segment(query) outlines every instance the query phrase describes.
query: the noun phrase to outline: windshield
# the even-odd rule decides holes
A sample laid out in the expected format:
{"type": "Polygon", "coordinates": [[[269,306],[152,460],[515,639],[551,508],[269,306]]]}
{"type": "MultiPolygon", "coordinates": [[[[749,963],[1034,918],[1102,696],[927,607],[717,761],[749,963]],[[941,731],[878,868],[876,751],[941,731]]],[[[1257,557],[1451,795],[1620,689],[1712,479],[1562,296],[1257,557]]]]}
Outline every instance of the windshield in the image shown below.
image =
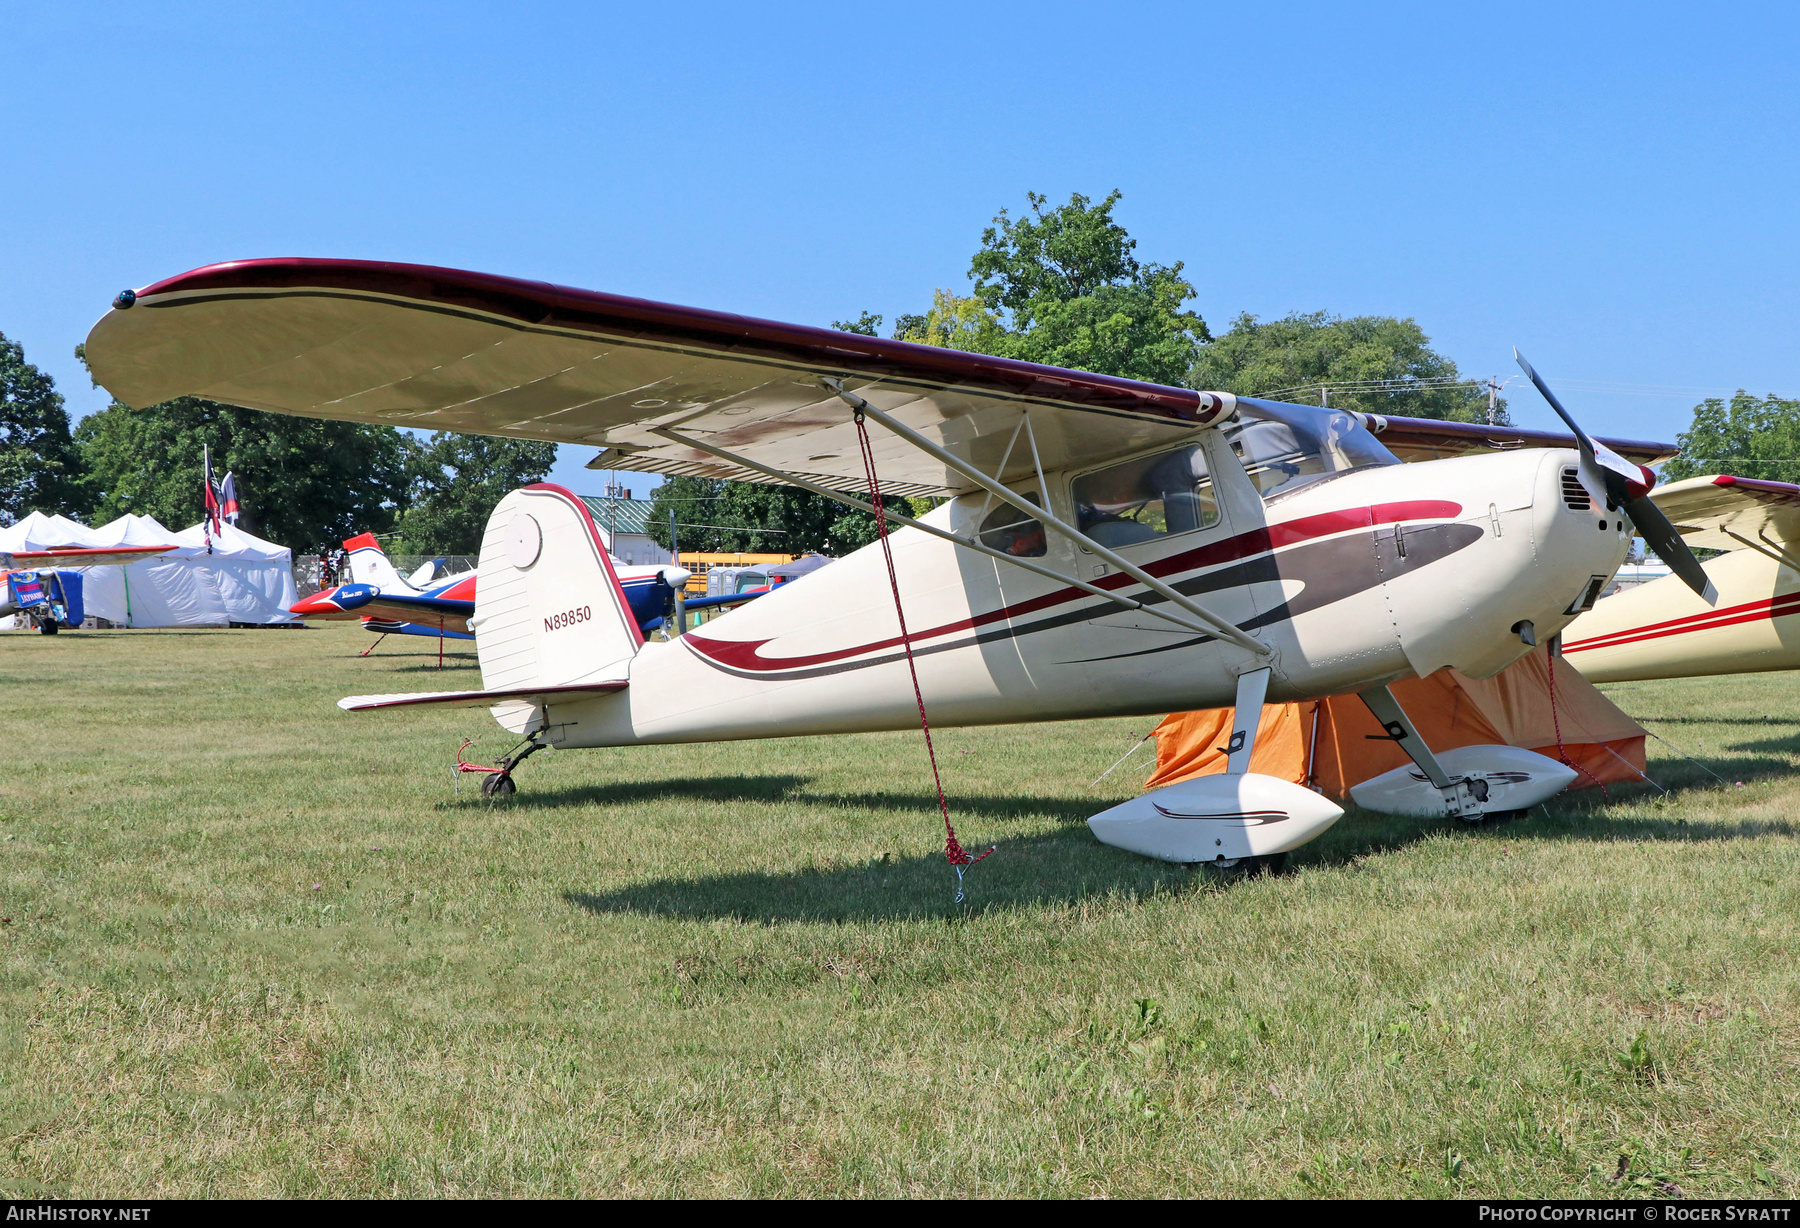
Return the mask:
{"type": "Polygon", "coordinates": [[[1306,486],[1352,470],[1402,463],[1356,418],[1344,412],[1323,408],[1240,399],[1237,420],[1223,430],[1265,500],[1291,493],[1306,486]]]}

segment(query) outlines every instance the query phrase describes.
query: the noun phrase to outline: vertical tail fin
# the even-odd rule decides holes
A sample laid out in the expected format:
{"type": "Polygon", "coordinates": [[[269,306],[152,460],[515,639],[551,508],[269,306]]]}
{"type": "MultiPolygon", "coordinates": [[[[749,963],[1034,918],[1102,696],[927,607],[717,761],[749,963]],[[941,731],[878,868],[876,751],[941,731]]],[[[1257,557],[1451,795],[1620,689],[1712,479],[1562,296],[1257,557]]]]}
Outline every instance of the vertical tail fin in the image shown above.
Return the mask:
{"type": "Polygon", "coordinates": [[[557,686],[624,678],[643,640],[598,529],[584,502],[567,490],[551,484],[536,484],[511,492],[497,505],[486,526],[480,555],[474,619],[484,686],[489,690],[537,686],[557,686]]]}
{"type": "Polygon", "coordinates": [[[385,592],[403,594],[418,591],[399,575],[372,534],[364,533],[343,541],[343,548],[349,552],[349,565],[353,582],[373,585],[385,592]]]}

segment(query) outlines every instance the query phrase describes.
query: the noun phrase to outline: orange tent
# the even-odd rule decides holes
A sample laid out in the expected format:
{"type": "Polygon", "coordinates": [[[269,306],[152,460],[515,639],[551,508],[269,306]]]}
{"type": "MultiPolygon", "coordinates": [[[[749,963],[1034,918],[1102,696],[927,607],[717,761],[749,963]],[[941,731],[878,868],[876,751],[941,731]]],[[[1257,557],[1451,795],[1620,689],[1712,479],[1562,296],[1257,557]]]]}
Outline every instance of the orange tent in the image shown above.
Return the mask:
{"type": "MultiPolygon", "coordinates": [[[[1478,744],[1503,744],[1535,750],[1578,769],[1577,787],[1643,779],[1646,731],[1558,656],[1542,647],[1492,678],[1477,681],[1448,668],[1392,685],[1393,693],[1434,752],[1478,744]],[[1551,664],[1555,666],[1553,706],[1551,664]]],[[[1265,707],[1249,770],[1320,789],[1332,798],[1345,799],[1352,786],[1410,762],[1355,694],[1265,707]]],[[[1158,747],[1157,770],[1144,786],[1148,789],[1226,770],[1224,747],[1233,726],[1232,708],[1170,714],[1155,730],[1158,747]]]]}

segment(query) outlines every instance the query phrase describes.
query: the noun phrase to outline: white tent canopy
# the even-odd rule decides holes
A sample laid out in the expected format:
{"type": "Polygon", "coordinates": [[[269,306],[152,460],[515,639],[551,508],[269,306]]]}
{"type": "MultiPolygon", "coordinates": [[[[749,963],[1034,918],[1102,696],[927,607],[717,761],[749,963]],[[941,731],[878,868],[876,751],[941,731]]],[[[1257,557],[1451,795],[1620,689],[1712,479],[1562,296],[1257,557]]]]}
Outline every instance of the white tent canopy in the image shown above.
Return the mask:
{"type": "Polygon", "coordinates": [[[84,575],[84,602],[87,614],[130,627],[213,626],[235,623],[265,624],[295,621],[288,609],[298,598],[292,575],[292,552],[228,525],[212,535],[210,554],[203,525],[173,533],[151,517],[128,515],[92,530],[68,519],[34,512],[10,527],[0,529],[0,551],[20,551],[68,546],[97,547],[174,545],[174,551],[126,566],[70,568],[84,575]]]}

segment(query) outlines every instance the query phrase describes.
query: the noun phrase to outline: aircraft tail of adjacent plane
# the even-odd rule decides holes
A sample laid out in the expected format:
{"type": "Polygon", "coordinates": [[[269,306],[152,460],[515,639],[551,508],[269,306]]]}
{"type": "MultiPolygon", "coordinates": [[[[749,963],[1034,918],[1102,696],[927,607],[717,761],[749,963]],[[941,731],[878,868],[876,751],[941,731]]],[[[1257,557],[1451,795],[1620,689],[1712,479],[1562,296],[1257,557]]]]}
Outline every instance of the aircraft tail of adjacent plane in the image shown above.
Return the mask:
{"type": "Polygon", "coordinates": [[[476,610],[470,626],[478,631],[478,651],[485,689],[492,691],[545,687],[571,687],[626,679],[631,661],[644,643],[600,533],[585,504],[568,490],[551,484],[536,484],[511,492],[497,505],[486,526],[479,562],[476,610]]]}
{"type": "Polygon", "coordinates": [[[384,592],[402,594],[418,591],[400,576],[380,546],[373,534],[365,532],[342,542],[348,554],[352,580],[356,583],[373,585],[384,592]]]}

